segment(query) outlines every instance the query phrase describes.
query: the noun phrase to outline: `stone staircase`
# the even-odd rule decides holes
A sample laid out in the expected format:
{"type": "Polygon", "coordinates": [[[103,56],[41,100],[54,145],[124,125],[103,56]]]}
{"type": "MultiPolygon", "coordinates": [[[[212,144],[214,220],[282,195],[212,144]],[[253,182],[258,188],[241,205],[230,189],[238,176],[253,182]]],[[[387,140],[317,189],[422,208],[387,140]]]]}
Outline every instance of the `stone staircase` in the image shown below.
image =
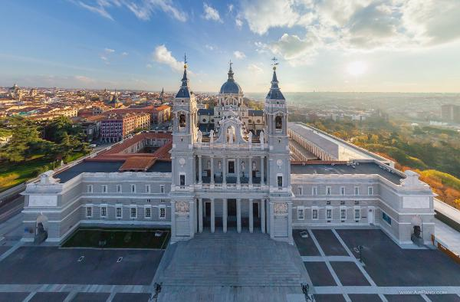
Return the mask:
{"type": "Polygon", "coordinates": [[[168,263],[164,263],[158,275],[157,282],[161,282],[165,285],[176,286],[290,286],[299,287],[301,283],[305,283],[306,272],[299,254],[296,248],[286,243],[271,240],[268,235],[260,233],[237,233],[230,232],[225,234],[221,233],[206,233],[198,234],[190,241],[176,243],[173,249],[171,245],[163,258],[168,263]]]}

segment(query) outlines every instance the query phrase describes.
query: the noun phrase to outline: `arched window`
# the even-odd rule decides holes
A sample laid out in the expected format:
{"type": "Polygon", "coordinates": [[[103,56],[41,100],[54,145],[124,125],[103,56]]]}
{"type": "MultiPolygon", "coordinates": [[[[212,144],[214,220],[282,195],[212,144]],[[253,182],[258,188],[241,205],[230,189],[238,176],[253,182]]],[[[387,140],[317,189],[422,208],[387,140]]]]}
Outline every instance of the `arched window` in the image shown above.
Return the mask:
{"type": "Polygon", "coordinates": [[[275,129],[277,130],[281,130],[282,128],[282,117],[280,116],[276,116],[275,121],[275,129]]]}
{"type": "Polygon", "coordinates": [[[181,128],[186,127],[186,116],[185,114],[181,114],[179,117],[179,127],[181,128]]]}

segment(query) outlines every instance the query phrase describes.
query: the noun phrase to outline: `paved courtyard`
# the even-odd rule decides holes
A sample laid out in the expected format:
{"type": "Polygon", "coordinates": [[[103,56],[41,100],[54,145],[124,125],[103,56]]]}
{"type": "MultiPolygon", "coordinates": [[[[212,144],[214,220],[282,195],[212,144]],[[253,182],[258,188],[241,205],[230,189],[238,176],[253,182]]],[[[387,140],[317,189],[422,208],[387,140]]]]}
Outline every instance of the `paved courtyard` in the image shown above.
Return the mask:
{"type": "Polygon", "coordinates": [[[460,266],[440,251],[431,249],[402,249],[379,229],[315,229],[308,230],[309,238],[301,238],[299,229],[294,231],[294,238],[314,287],[316,301],[380,301],[402,301],[406,302],[417,301],[460,301],[460,266]],[[363,245],[363,259],[364,265],[360,263],[356,247],[363,245]]]}

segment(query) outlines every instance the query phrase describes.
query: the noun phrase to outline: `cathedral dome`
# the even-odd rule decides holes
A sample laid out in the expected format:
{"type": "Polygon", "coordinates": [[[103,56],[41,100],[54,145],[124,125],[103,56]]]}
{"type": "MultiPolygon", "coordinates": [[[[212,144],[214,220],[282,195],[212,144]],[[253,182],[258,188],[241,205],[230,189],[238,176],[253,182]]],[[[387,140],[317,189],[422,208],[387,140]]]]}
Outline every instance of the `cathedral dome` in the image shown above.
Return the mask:
{"type": "Polygon", "coordinates": [[[234,80],[233,76],[234,74],[232,70],[231,64],[230,63],[230,68],[228,74],[228,78],[226,82],[222,85],[220,90],[220,94],[241,94],[243,93],[241,88],[239,84],[234,80]]]}

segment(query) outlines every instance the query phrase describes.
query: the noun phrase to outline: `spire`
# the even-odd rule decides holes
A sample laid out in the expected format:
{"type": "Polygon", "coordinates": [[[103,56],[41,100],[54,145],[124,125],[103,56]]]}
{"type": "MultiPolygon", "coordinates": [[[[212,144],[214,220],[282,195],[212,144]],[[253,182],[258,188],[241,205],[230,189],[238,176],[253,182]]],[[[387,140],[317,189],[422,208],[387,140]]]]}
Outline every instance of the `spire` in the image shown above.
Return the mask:
{"type": "Polygon", "coordinates": [[[184,55],[184,70],[183,77],[181,81],[182,82],[181,87],[179,91],[176,96],[176,98],[185,98],[190,97],[190,93],[188,85],[189,79],[188,81],[187,72],[187,58],[185,53],[184,55]]]}
{"type": "Polygon", "coordinates": [[[267,96],[267,99],[274,99],[283,100],[285,99],[283,95],[280,90],[279,86],[278,85],[279,81],[278,81],[276,72],[277,66],[280,63],[276,62],[278,61],[275,57],[271,60],[273,61],[272,67],[273,65],[273,75],[271,83],[271,87],[269,92],[267,96]]]}
{"type": "Polygon", "coordinates": [[[229,81],[234,81],[233,75],[234,75],[232,68],[233,63],[232,63],[230,59],[229,63],[229,67],[228,78],[229,81]]]}

